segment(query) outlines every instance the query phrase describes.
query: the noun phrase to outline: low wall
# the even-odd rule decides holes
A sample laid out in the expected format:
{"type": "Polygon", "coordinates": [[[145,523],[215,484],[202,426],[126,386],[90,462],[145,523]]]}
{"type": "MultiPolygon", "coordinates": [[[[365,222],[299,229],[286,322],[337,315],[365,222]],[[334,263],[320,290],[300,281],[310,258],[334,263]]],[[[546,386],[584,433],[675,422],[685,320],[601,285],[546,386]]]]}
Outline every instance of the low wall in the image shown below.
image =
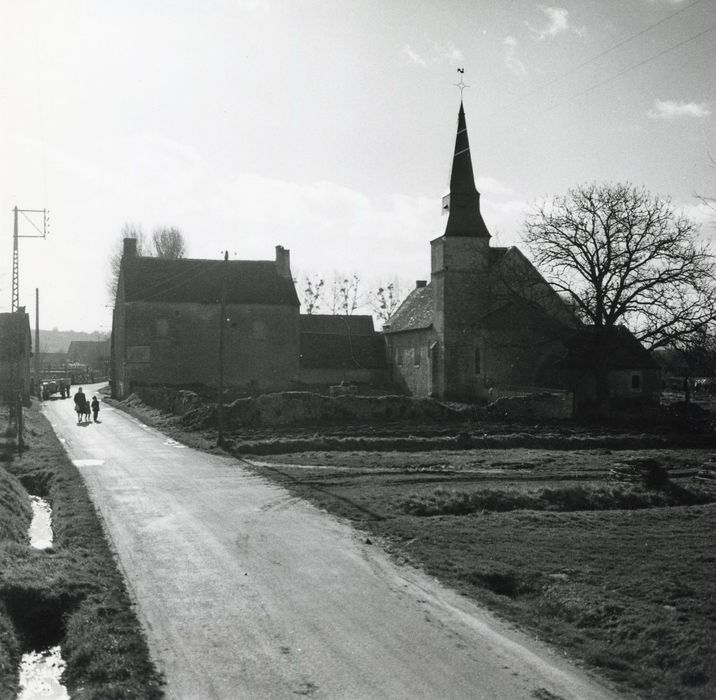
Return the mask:
{"type": "Polygon", "coordinates": [[[438,421],[464,417],[461,413],[431,399],[417,399],[401,396],[341,396],[329,397],[308,392],[283,392],[263,395],[256,398],[238,399],[224,409],[228,425],[279,426],[303,424],[354,422],[372,422],[384,420],[434,420],[438,421]]]}
{"type": "Polygon", "coordinates": [[[486,413],[489,418],[512,420],[535,419],[541,420],[568,419],[573,418],[573,395],[569,392],[544,392],[535,394],[511,395],[500,396],[486,407],[486,413]]]}

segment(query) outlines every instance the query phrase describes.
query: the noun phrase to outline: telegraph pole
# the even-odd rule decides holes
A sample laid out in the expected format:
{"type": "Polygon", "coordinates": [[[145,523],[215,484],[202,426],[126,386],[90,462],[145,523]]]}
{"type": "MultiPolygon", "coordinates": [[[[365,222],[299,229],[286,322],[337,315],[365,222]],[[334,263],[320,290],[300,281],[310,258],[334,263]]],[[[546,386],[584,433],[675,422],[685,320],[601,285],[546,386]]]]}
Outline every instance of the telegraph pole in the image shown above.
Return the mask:
{"type": "Polygon", "coordinates": [[[13,239],[13,267],[11,311],[14,312],[19,309],[19,259],[18,238],[46,238],[49,227],[49,213],[47,209],[39,210],[19,209],[16,205],[13,210],[14,214],[13,239]],[[20,213],[38,233],[30,234],[20,235],[18,217],[20,213]],[[35,215],[42,214],[43,216],[42,229],[38,226],[30,215],[35,215]]]}
{"type": "Polygon", "coordinates": [[[34,364],[35,384],[34,388],[35,388],[38,398],[41,398],[40,365],[40,356],[39,311],[39,288],[36,288],[35,330],[34,364]]]}

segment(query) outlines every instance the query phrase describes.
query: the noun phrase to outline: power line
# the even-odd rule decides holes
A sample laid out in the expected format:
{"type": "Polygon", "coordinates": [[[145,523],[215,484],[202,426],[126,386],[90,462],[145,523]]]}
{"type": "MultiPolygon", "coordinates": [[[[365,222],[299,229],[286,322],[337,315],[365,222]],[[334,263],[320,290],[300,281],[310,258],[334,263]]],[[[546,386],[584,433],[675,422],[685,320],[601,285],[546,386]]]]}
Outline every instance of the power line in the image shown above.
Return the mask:
{"type": "Polygon", "coordinates": [[[560,107],[568,103],[577,98],[582,96],[631,71],[654,60],[659,57],[695,40],[708,33],[716,29],[716,24],[678,43],[668,47],[649,57],[636,63],[632,64],[621,71],[599,82],[563,101],[544,110],[545,111],[551,111],[560,107]]]}
{"type": "Polygon", "coordinates": [[[546,88],[581,69],[615,50],[619,48],[670,20],[700,3],[704,0],[696,0],[690,4],[635,33],[568,70],[558,75],[552,79],[529,92],[517,98],[504,107],[508,108],[521,101],[540,92],[546,88]]]}

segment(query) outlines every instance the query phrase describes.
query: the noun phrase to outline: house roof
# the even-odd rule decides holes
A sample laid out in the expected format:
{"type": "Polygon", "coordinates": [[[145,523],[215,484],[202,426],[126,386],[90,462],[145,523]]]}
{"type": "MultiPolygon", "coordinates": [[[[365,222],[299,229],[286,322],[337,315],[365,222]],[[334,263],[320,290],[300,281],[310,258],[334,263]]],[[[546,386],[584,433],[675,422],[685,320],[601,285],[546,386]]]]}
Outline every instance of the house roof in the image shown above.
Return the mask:
{"type": "Polygon", "coordinates": [[[226,272],[225,299],[227,304],[256,304],[300,306],[292,279],[278,275],[275,261],[230,261],[195,259],[168,259],[149,257],[133,257],[123,260],[121,272],[124,290],[124,302],[146,301],[156,302],[217,304],[221,298],[222,275],[226,272]]]}
{"type": "Polygon", "coordinates": [[[606,355],[608,368],[614,370],[641,369],[659,369],[659,364],[643,346],[635,336],[624,326],[616,326],[612,328],[599,341],[598,330],[594,325],[586,326],[575,332],[567,342],[567,354],[558,364],[565,369],[588,369],[594,367],[596,360],[599,356],[606,355]]]}
{"type": "Polygon", "coordinates": [[[300,336],[300,366],[307,369],[384,369],[386,365],[386,358],[384,340],[380,334],[350,336],[346,335],[320,333],[302,332],[300,336]]]}
{"type": "Polygon", "coordinates": [[[334,334],[345,335],[349,333],[354,336],[359,335],[373,335],[375,332],[372,315],[354,315],[302,314],[299,318],[301,332],[324,334],[334,334]]]}
{"type": "Polygon", "coordinates": [[[384,333],[393,333],[405,331],[425,329],[431,327],[433,320],[433,289],[430,283],[426,285],[415,288],[402,303],[384,326],[384,333]]]}

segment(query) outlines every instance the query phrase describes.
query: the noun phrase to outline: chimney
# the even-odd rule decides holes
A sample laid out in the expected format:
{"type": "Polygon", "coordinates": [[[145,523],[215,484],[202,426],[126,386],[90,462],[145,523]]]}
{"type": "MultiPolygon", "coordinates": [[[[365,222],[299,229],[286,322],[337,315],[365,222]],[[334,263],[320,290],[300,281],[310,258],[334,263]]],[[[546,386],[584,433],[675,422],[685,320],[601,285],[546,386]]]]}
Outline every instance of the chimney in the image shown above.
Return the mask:
{"type": "Polygon", "coordinates": [[[275,261],[277,274],[282,277],[288,279],[292,279],[290,267],[290,251],[286,249],[281,245],[277,245],[275,249],[276,253],[276,259],[275,261]]]}
{"type": "Polygon", "coordinates": [[[123,243],[123,258],[137,257],[137,238],[124,238],[123,243]]]}
{"type": "Polygon", "coordinates": [[[425,287],[427,283],[427,281],[425,280],[416,280],[415,285],[416,289],[425,287]]]}

